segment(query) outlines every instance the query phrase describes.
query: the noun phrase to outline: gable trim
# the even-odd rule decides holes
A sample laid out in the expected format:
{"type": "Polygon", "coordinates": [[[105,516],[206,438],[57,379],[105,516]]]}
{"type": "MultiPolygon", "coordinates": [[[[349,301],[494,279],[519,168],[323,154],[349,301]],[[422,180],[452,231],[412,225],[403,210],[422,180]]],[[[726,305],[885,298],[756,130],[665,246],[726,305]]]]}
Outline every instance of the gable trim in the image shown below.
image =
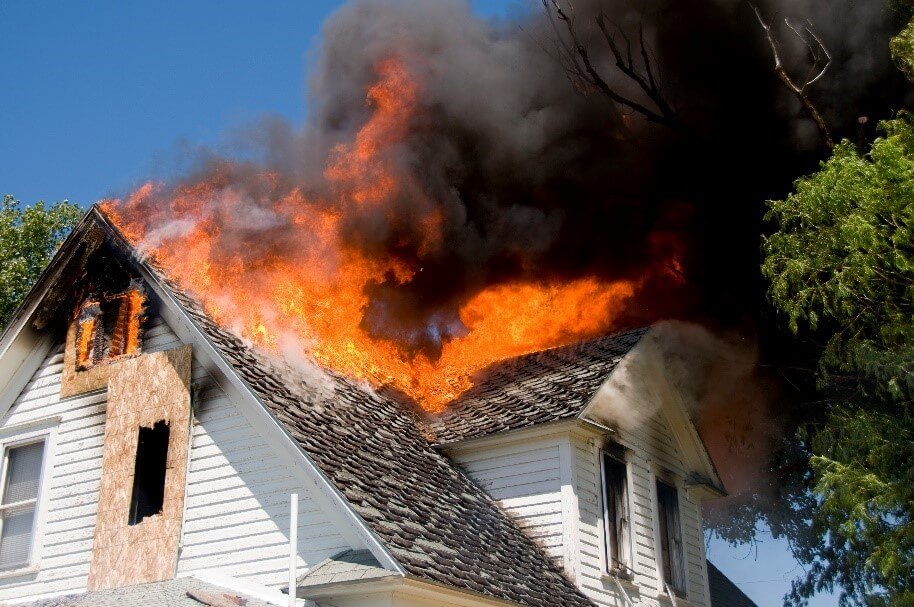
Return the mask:
{"type": "MultiPolygon", "coordinates": [[[[716,469],[683,401],[670,384],[655,356],[649,358],[645,368],[659,389],[663,398],[660,409],[687,466],[691,474],[687,475],[687,487],[696,489],[701,497],[718,497],[727,495],[716,469]]],[[[588,422],[588,416],[595,406],[598,397],[609,383],[618,368],[618,365],[605,379],[600,388],[596,391],[577,417],[588,422]]],[[[642,338],[641,342],[625,356],[630,356],[645,343],[650,335],[655,329],[651,328],[642,338]]]]}

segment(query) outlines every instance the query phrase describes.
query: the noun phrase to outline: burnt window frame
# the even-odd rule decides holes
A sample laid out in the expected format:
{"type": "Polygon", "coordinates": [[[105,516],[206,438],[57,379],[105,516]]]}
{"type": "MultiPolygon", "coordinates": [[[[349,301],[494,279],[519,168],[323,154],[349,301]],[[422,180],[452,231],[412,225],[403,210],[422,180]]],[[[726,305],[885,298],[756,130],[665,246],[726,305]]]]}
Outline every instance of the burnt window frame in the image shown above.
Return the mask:
{"type": "Polygon", "coordinates": [[[615,445],[599,450],[602,506],[604,573],[628,579],[633,578],[631,535],[631,496],[628,458],[624,449],[615,445]],[[608,472],[612,469],[619,474],[609,479],[608,472]],[[621,496],[615,491],[610,494],[611,489],[621,489],[621,496]],[[611,479],[615,486],[610,485],[611,479]]]}
{"type": "Polygon", "coordinates": [[[137,431],[137,440],[130,503],[128,513],[128,526],[140,525],[145,519],[162,513],[164,509],[165,495],[167,488],[169,447],[171,440],[170,422],[164,419],[157,421],[150,426],[138,426],[137,431]],[[151,495],[152,502],[141,503],[144,496],[148,499],[151,495]],[[148,440],[144,443],[144,433],[148,440]],[[154,438],[156,443],[150,442],[154,438]]]}
{"type": "Polygon", "coordinates": [[[687,594],[685,568],[685,552],[682,531],[680,488],[673,480],[663,476],[657,476],[654,481],[655,501],[655,510],[657,523],[658,543],[657,548],[659,576],[666,589],[681,598],[686,598],[687,594]]]}
{"type": "Polygon", "coordinates": [[[75,366],[76,372],[84,372],[101,365],[142,354],[142,335],[145,318],[144,309],[148,304],[148,294],[142,284],[132,280],[127,287],[113,294],[88,291],[82,296],[75,313],[76,328],[74,334],[75,366]],[[118,323],[124,315],[128,316],[123,322],[136,322],[136,349],[129,352],[126,344],[121,344],[121,350],[112,353],[113,339],[118,323]],[[84,356],[80,345],[87,341],[92,343],[89,356],[84,356]],[[84,339],[85,325],[91,320],[91,335],[88,340],[84,339]],[[136,293],[140,297],[139,305],[134,309],[132,293],[136,293]]]}

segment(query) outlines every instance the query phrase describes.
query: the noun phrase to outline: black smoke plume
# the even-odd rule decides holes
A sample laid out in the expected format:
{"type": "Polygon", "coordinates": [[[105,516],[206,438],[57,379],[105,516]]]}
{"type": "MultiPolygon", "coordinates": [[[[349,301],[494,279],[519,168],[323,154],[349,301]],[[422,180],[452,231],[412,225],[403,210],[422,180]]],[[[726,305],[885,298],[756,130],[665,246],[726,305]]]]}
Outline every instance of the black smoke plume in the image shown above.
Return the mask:
{"type": "MultiPolygon", "coordinates": [[[[817,131],[774,75],[770,53],[750,5],[740,0],[668,0],[559,2],[572,16],[592,59],[611,85],[626,92],[632,84],[615,71],[609,48],[600,37],[594,18],[600,13],[622,35],[635,39],[642,31],[663,92],[686,128],[670,129],[624,111],[598,91],[582,91],[568,78],[558,54],[563,30],[548,19],[545,6],[534,2],[527,13],[495,22],[480,19],[460,0],[356,0],[345,5],[326,24],[309,83],[309,119],[301,130],[271,119],[248,131],[264,158],[252,167],[209,159],[202,171],[246,198],[246,216],[221,220],[220,245],[238,252],[295,249],[297,231],[272,209],[274,192],[250,175],[265,167],[277,172],[282,183],[318,195],[328,187],[323,171],[337,144],[350,142],[373,111],[365,92],[377,78],[378,62],[396,56],[418,81],[418,105],[402,140],[384,153],[407,185],[374,210],[346,208],[348,243],[371,254],[397,258],[420,270],[406,284],[390,278],[367,287],[369,302],[363,324],[375,337],[392,339],[408,353],[420,350],[434,356],[442,342],[464,330],[456,313],[461,303],[487,286],[510,280],[559,280],[591,275],[609,279],[639,278],[643,281],[625,316],[624,325],[671,317],[698,319],[724,326],[756,321],[761,290],[757,270],[762,200],[783,194],[792,178],[811,168],[823,153],[817,131]],[[429,247],[421,222],[431,205],[440,216],[443,239],[429,247]]],[[[809,20],[835,57],[829,72],[811,93],[840,136],[856,136],[858,115],[870,115],[870,125],[901,102],[903,92],[886,50],[895,15],[879,0],[762,0],[759,8],[775,23],[784,17],[809,20]]],[[[804,48],[786,36],[784,53],[794,69],[801,63],[804,48]]]]}

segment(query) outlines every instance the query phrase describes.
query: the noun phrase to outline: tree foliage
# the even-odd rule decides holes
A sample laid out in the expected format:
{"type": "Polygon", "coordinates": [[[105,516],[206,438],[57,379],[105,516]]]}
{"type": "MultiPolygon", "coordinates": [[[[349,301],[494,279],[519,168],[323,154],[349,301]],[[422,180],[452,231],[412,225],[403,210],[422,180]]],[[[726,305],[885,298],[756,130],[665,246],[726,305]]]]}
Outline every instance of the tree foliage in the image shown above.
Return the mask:
{"type": "Polygon", "coordinates": [[[83,213],[77,205],[64,201],[48,206],[42,202],[23,207],[20,202],[10,195],[5,195],[0,206],[0,327],[5,326],[13,313],[46,266],[61,241],[75,225],[83,213]]]}
{"type": "MultiPolygon", "coordinates": [[[[826,342],[820,363],[819,384],[823,396],[824,422],[805,426],[798,436],[811,452],[811,487],[817,506],[809,511],[812,542],[795,544],[798,558],[809,565],[805,578],[795,581],[789,601],[799,605],[819,590],[841,589],[841,605],[914,605],[914,287],[914,115],[904,111],[880,125],[880,135],[863,156],[848,142],[840,143],[816,173],[796,182],[794,192],[784,200],[772,201],[767,217],[778,229],[765,242],[763,272],[770,281],[770,295],[776,307],[785,313],[793,330],[824,336],[826,342]]],[[[892,41],[892,52],[901,70],[914,77],[914,25],[909,25],[892,41]]]]}

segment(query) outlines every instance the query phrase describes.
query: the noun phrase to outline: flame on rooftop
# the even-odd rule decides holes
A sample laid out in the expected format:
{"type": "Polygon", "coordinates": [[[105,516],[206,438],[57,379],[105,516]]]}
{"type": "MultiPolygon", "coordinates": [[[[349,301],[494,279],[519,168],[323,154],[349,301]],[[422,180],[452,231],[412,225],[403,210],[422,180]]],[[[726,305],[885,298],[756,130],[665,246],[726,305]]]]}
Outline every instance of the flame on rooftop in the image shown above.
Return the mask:
{"type": "Polygon", "coordinates": [[[616,328],[619,317],[639,287],[640,280],[609,280],[587,275],[565,278],[509,278],[465,294],[457,305],[429,324],[425,338],[439,347],[417,349],[413,338],[376,330],[385,320],[383,312],[367,319],[372,293],[380,284],[407,287],[423,272],[422,253],[443,246],[443,218],[437,201],[425,194],[414,164],[406,160],[401,144],[410,129],[424,128],[417,96],[421,86],[401,61],[393,57],[376,64],[376,81],[367,89],[368,116],[351,140],[335,145],[327,158],[320,187],[308,188],[293,184],[281,175],[225,163],[202,178],[171,187],[148,183],[122,200],[105,200],[100,207],[130,240],[184,289],[196,297],[215,321],[276,356],[304,355],[342,374],[403,392],[429,410],[438,410],[471,386],[474,373],[492,362],[605,334],[616,328]],[[351,226],[368,217],[404,227],[387,250],[360,246],[351,226]],[[409,217],[399,212],[395,200],[407,193],[422,204],[411,205],[409,217]],[[397,254],[407,244],[413,248],[414,255],[397,254]]]}

